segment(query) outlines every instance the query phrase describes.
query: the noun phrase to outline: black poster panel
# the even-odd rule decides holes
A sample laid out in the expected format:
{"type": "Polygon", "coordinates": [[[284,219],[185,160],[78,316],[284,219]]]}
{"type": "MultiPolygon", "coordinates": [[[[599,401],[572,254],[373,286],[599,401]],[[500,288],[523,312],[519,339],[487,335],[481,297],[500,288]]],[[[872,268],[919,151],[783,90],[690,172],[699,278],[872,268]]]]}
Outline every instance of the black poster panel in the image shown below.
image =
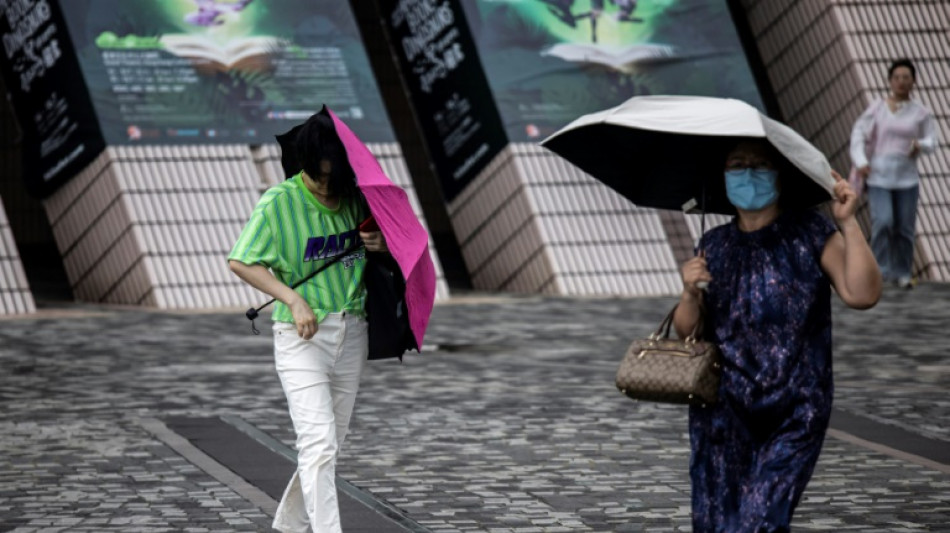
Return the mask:
{"type": "Polygon", "coordinates": [[[22,132],[24,174],[27,190],[34,196],[45,197],[95,159],[105,146],[66,28],[59,6],[54,0],[0,0],[0,37],[2,44],[0,68],[22,132]]]}
{"type": "Polygon", "coordinates": [[[454,199],[465,187],[507,144],[507,138],[461,7],[458,0],[380,0],[380,6],[391,44],[400,66],[433,163],[439,176],[446,201],[454,199]]]}

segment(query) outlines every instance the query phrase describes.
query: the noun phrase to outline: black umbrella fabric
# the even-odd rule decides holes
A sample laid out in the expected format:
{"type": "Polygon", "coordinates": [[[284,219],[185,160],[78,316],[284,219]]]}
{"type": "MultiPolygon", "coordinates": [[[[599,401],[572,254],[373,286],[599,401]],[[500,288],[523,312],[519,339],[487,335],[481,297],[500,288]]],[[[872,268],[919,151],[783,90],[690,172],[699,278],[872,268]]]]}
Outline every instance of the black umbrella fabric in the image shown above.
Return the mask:
{"type": "Polygon", "coordinates": [[[724,180],[698,180],[698,176],[722,175],[726,152],[737,141],[729,138],[715,138],[662,133],[607,124],[599,124],[567,132],[545,142],[544,146],[560,155],[582,170],[598,179],[638,206],[674,210],[679,210],[690,199],[701,200],[705,191],[705,211],[711,213],[734,214],[735,210],[726,197],[724,180]],[[696,157],[699,152],[711,152],[714,156],[696,157]],[[722,161],[715,163],[721,157],[722,161]]]}
{"type": "Polygon", "coordinates": [[[302,170],[302,164],[298,159],[294,145],[297,136],[304,124],[300,124],[287,132],[274,136],[281,148],[281,165],[285,179],[289,179],[302,170]]]}
{"type": "Polygon", "coordinates": [[[281,166],[286,179],[291,178],[303,169],[304,164],[305,150],[317,149],[325,158],[330,160],[334,173],[340,172],[342,178],[350,181],[344,185],[348,188],[355,186],[356,178],[349,172],[350,166],[347,161],[345,148],[336,134],[326,134],[333,131],[333,120],[328,109],[324,105],[321,110],[310,117],[307,121],[294,127],[288,131],[275,137],[281,149],[281,166]],[[300,138],[301,132],[307,124],[313,126],[306,132],[307,138],[300,138]]]}
{"type": "Polygon", "coordinates": [[[752,107],[734,100],[684,97],[637,97],[614,109],[582,117],[545,140],[542,144],[639,206],[680,211],[688,201],[694,200],[710,213],[735,214],[735,210],[726,197],[723,172],[727,153],[742,139],[759,138],[767,141],[775,148],[782,183],[781,204],[791,207],[810,207],[829,200],[833,182],[827,160],[805,140],[786,127],[762,116],[752,107]],[[738,121],[735,108],[745,113],[738,121]],[[717,101],[729,102],[727,106],[716,106],[717,101]]]}
{"type": "Polygon", "coordinates": [[[369,339],[369,360],[399,357],[401,359],[404,352],[412,349],[419,350],[408,321],[408,310],[405,298],[405,281],[397,263],[388,253],[374,252],[367,252],[367,261],[363,278],[367,288],[366,310],[368,315],[369,339]]]}

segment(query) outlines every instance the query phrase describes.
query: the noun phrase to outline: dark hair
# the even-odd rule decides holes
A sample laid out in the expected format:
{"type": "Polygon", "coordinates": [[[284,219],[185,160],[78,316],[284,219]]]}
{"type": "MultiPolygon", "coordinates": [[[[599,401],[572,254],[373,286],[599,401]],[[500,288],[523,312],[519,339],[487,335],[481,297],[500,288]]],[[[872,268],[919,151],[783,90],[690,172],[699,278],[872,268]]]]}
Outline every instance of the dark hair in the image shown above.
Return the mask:
{"type": "Polygon", "coordinates": [[[337,196],[354,196],[357,191],[355,175],[348,161],[345,149],[334,127],[332,119],[324,110],[311,117],[304,123],[294,139],[294,147],[297,158],[302,168],[310,178],[317,179],[321,174],[321,161],[326,160],[330,161],[331,169],[328,180],[328,187],[330,194],[337,196]]]}
{"type": "Polygon", "coordinates": [[[912,79],[916,81],[916,69],[910,59],[905,58],[901,58],[896,60],[892,62],[888,70],[888,79],[890,80],[893,76],[894,71],[898,68],[905,67],[909,69],[911,73],[912,79]]]}

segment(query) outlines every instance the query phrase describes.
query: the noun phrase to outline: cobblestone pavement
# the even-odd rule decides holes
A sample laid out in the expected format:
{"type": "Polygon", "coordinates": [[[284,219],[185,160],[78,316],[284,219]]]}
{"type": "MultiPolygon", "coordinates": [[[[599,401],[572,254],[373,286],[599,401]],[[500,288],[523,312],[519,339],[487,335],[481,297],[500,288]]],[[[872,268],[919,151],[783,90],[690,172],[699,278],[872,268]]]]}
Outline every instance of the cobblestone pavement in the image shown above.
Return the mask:
{"type": "MultiPolygon", "coordinates": [[[[372,362],[366,370],[351,433],[337,470],[347,480],[398,507],[434,532],[552,533],[582,531],[689,531],[688,446],[684,408],[628,401],[615,390],[612,376],[629,340],[657,326],[674,299],[581,299],[474,295],[437,305],[423,355],[408,355],[405,362],[372,362]]],[[[254,338],[242,313],[167,313],[78,305],[55,316],[0,320],[0,531],[268,531],[269,516],[234,491],[176,454],[143,427],[142,420],[165,417],[235,415],[290,445],[294,439],[273,365],[268,330],[254,338]]],[[[908,293],[889,289],[878,307],[860,313],[835,304],[836,408],[950,445],[950,343],[945,336],[950,319],[950,285],[923,285],[908,293]]],[[[905,532],[950,531],[950,474],[830,436],[794,523],[796,530],[905,532]]]]}

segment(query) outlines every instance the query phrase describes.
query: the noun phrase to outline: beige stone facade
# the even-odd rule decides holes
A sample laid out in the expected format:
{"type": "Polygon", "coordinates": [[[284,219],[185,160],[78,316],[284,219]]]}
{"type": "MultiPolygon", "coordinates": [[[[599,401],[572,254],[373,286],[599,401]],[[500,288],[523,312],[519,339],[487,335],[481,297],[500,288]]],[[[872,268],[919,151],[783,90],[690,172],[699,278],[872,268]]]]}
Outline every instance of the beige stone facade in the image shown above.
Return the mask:
{"type": "MultiPolygon", "coordinates": [[[[74,295],[81,301],[151,306],[165,309],[239,307],[256,306],[270,299],[233,276],[226,264],[227,255],[264,189],[282,180],[277,146],[222,145],[218,146],[167,146],[111,147],[81,173],[44,202],[74,295]]],[[[372,149],[389,175],[415,198],[397,146],[375,144],[372,149]]],[[[449,290],[438,268],[437,298],[446,298],[449,290]]]]}
{"type": "MultiPolygon", "coordinates": [[[[44,204],[75,297],[83,301],[145,305],[163,308],[245,307],[265,299],[229,273],[224,258],[263,189],[281,179],[276,146],[230,146],[112,147],[44,204]]],[[[654,295],[679,292],[678,265],[689,256],[700,231],[697,217],[637,208],[606,187],[535,144],[511,144],[446,208],[475,289],[549,294],[654,295]]],[[[946,0],[887,1],[883,0],[740,0],[783,119],[827,154],[834,167],[844,174],[850,166],[847,150],[852,123],[869,103],[887,93],[886,68],[893,59],[906,56],[918,65],[917,98],[937,114],[940,142],[937,152],[923,158],[915,270],[920,279],[950,282],[950,30],[950,3],[946,0]]],[[[28,312],[35,308],[4,210],[0,209],[0,314],[28,312]]],[[[425,223],[403,156],[396,144],[371,146],[389,176],[408,190],[421,220],[425,223]]],[[[439,273],[438,298],[447,298],[448,290],[434,247],[429,243],[439,273]]],[[[18,169],[5,147],[5,179],[18,169]]],[[[4,138],[14,137],[9,120],[4,120],[4,138]]],[[[724,217],[712,217],[706,225],[724,222],[724,217]]]]}

